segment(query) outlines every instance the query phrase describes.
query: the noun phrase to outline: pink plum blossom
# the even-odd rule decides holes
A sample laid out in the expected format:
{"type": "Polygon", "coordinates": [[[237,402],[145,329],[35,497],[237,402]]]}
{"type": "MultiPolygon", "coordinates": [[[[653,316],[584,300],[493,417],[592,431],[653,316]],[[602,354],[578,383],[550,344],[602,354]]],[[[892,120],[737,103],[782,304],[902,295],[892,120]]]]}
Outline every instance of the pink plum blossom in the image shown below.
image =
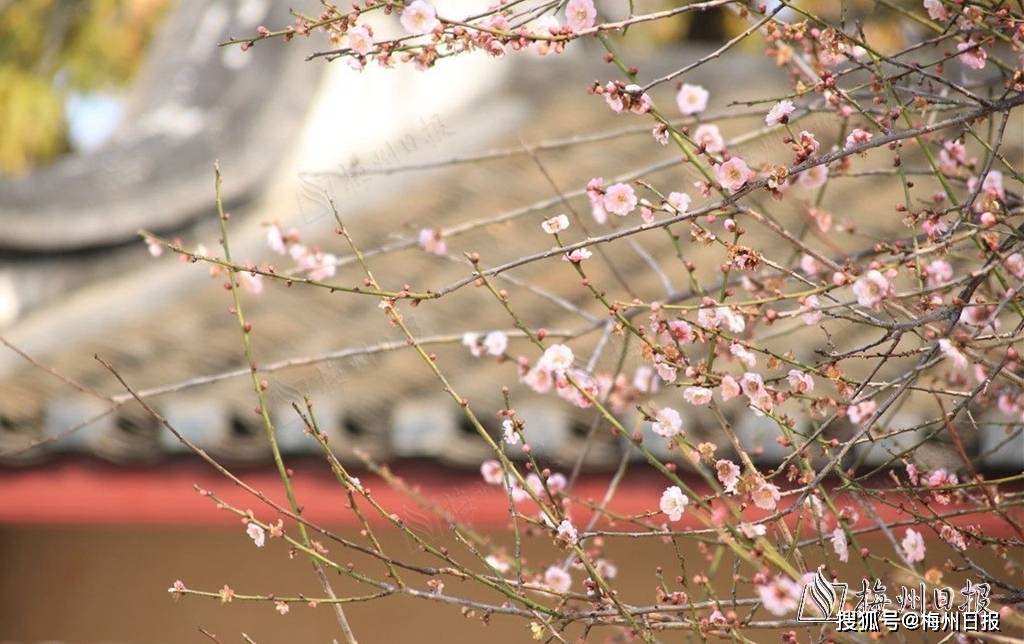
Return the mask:
{"type": "Polygon", "coordinates": [[[845,147],[849,149],[866,143],[872,139],[873,135],[869,132],[861,128],[856,128],[850,132],[845,141],[845,147]]]}
{"type": "Polygon", "coordinates": [[[799,173],[797,177],[797,183],[803,188],[810,190],[816,189],[825,184],[828,179],[829,173],[827,165],[821,164],[807,169],[799,173]]]}
{"type": "Polygon", "coordinates": [[[792,368],[788,373],[787,379],[793,391],[799,393],[808,393],[814,390],[814,380],[810,374],[792,368]]]}
{"type": "Polygon", "coordinates": [[[264,546],[266,542],[266,532],[261,526],[254,522],[249,522],[246,527],[246,532],[249,537],[254,543],[259,549],[264,546]]]}
{"type": "Polygon", "coordinates": [[[592,257],[592,252],[586,248],[577,248],[564,255],[564,259],[572,263],[579,263],[592,257]]]}
{"type": "Polygon", "coordinates": [[[792,101],[784,99],[775,104],[768,112],[765,119],[765,123],[770,126],[788,122],[789,118],[796,109],[792,101]]]}
{"type": "Polygon", "coordinates": [[[739,482],[740,472],[739,466],[729,460],[723,459],[715,462],[715,468],[718,480],[723,484],[726,493],[736,493],[736,486],[739,482]]]}
{"type": "Polygon", "coordinates": [[[873,415],[877,408],[877,403],[869,399],[848,407],[847,411],[847,415],[850,421],[856,424],[859,424],[867,420],[873,415]]]}
{"type": "Polygon", "coordinates": [[[253,273],[249,271],[244,271],[239,273],[238,274],[240,283],[247,292],[253,295],[258,295],[263,292],[264,288],[263,279],[263,275],[258,273],[253,273]]]}
{"type": "Polygon", "coordinates": [[[987,51],[972,39],[966,42],[958,43],[957,48],[960,53],[958,57],[961,63],[970,68],[976,70],[984,69],[987,62],[987,51]]]}
{"type": "Polygon", "coordinates": [[[595,25],[597,13],[593,0],[570,0],[565,8],[566,24],[572,31],[577,33],[590,28],[595,25]]]}
{"type": "Polygon", "coordinates": [[[367,55],[372,49],[374,44],[371,32],[368,27],[360,25],[351,28],[347,33],[347,39],[348,47],[360,55],[367,55]]]}
{"type": "Polygon", "coordinates": [[[711,124],[700,124],[693,132],[692,139],[696,144],[703,147],[707,152],[714,153],[719,153],[725,150],[725,142],[717,125],[711,124]]]}
{"type": "Polygon", "coordinates": [[[941,21],[945,21],[949,19],[949,13],[942,0],[923,0],[923,6],[932,20],[941,21]]]}
{"type": "Polygon", "coordinates": [[[689,343],[695,341],[695,335],[691,326],[686,322],[682,320],[670,320],[667,324],[669,332],[672,338],[682,343],[689,343]]]}
{"type": "Polygon", "coordinates": [[[800,309],[802,321],[807,325],[813,325],[819,323],[823,316],[821,312],[819,299],[814,294],[806,297],[800,309]]]}
{"type": "Polygon", "coordinates": [[[937,259],[932,261],[925,267],[925,271],[927,278],[927,284],[933,288],[946,283],[952,279],[953,275],[953,269],[949,262],[945,260],[937,259]]]}
{"type": "Polygon", "coordinates": [[[267,243],[271,250],[282,255],[286,254],[288,250],[286,245],[284,236],[280,227],[276,224],[272,224],[268,226],[267,235],[267,243]]]}
{"type": "Polygon", "coordinates": [[[781,497],[778,487],[766,481],[762,480],[760,485],[750,493],[752,500],[756,506],[762,509],[771,511],[775,509],[781,497]]]}
{"type": "Polygon", "coordinates": [[[722,379],[720,390],[723,402],[730,400],[740,395],[741,389],[739,384],[734,377],[730,375],[726,375],[722,379]]]}
{"type": "Polygon", "coordinates": [[[872,269],[866,273],[854,283],[853,290],[859,304],[863,306],[875,308],[887,297],[891,294],[892,287],[889,281],[877,270],[872,269]]]}
{"type": "Polygon", "coordinates": [[[443,238],[442,232],[438,229],[422,228],[419,234],[419,244],[426,252],[437,255],[443,255],[447,253],[447,245],[443,238]]]}
{"type": "Polygon", "coordinates": [[[1004,264],[1008,271],[1019,279],[1024,279],[1024,256],[1020,253],[1014,253],[1006,257],[1004,264]]]}
{"type": "Polygon", "coordinates": [[[627,184],[621,183],[617,183],[608,187],[604,195],[603,206],[606,211],[621,216],[626,216],[636,208],[638,201],[633,188],[627,184]]]}
{"type": "Polygon", "coordinates": [[[422,35],[432,32],[439,23],[437,19],[435,10],[432,5],[423,0],[414,0],[404,8],[400,16],[400,21],[403,27],[408,32],[415,35],[422,35]]]}
{"type": "Polygon", "coordinates": [[[734,193],[738,191],[748,182],[756,176],[743,159],[739,157],[733,157],[721,164],[717,165],[714,169],[716,180],[726,189],[734,193]]]}
{"type": "Polygon", "coordinates": [[[962,352],[953,345],[951,341],[946,338],[942,338],[938,340],[938,344],[942,352],[952,362],[955,369],[960,370],[965,370],[968,366],[968,359],[962,352]]]}

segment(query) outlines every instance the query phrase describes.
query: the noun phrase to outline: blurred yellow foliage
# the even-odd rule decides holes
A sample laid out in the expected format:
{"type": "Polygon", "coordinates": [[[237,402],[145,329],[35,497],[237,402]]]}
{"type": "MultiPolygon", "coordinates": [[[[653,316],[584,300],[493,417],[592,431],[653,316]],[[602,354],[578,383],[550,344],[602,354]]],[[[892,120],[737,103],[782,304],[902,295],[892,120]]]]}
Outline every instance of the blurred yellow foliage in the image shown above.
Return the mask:
{"type": "Polygon", "coordinates": [[[68,150],[64,105],[67,91],[86,92],[119,87],[129,80],[137,68],[144,48],[169,0],[0,0],[0,174],[19,174],[68,150]]]}

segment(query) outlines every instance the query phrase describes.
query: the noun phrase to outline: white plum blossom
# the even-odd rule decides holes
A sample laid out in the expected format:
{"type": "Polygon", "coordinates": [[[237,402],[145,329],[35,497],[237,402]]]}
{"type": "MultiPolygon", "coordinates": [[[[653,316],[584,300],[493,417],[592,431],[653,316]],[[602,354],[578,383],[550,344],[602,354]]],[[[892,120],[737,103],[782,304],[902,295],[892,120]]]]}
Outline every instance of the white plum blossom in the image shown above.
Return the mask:
{"type": "Polygon", "coordinates": [[[493,555],[489,555],[485,557],[485,563],[496,571],[502,574],[507,573],[511,568],[510,564],[505,560],[493,555]]]}
{"type": "Polygon", "coordinates": [[[554,234],[560,232],[569,228],[570,223],[568,217],[564,214],[559,214],[544,221],[541,225],[544,232],[550,234],[554,234]]]}
{"type": "Polygon", "coordinates": [[[730,353],[746,366],[746,368],[751,369],[755,367],[756,363],[756,355],[741,344],[733,342],[729,347],[730,353]]]}
{"type": "Polygon", "coordinates": [[[670,486],[665,489],[659,501],[659,507],[662,513],[668,516],[670,521],[679,521],[689,502],[688,498],[678,486],[670,486]]]}
{"type": "Polygon", "coordinates": [[[837,555],[840,561],[844,563],[848,562],[849,556],[848,540],[845,532],[842,528],[838,527],[833,530],[830,540],[834,551],[837,555]]]}
{"type": "Polygon", "coordinates": [[[504,354],[508,346],[508,337],[503,331],[492,331],[484,338],[483,343],[484,348],[489,355],[494,356],[500,356],[504,354]]]}
{"type": "Polygon", "coordinates": [[[706,405],[711,402],[712,396],[712,389],[701,387],[689,387],[684,390],[683,396],[685,401],[692,405],[699,406],[706,405]]]}
{"type": "Polygon", "coordinates": [[[812,256],[806,253],[801,256],[800,267],[802,271],[811,276],[815,275],[820,272],[821,268],[817,260],[812,256]]]}
{"type": "Polygon", "coordinates": [[[691,203],[691,199],[689,195],[685,193],[675,192],[671,192],[666,200],[669,206],[679,214],[685,214],[688,210],[691,203]]]}
{"type": "Polygon", "coordinates": [[[688,116],[699,113],[705,110],[708,104],[709,92],[701,86],[686,83],[682,85],[676,97],[677,106],[681,114],[688,116]]]}
{"type": "Polygon", "coordinates": [[[485,353],[485,348],[480,341],[479,334],[468,332],[463,335],[461,343],[470,350],[471,354],[475,357],[481,357],[485,353]]]}
{"type": "Polygon", "coordinates": [[[557,374],[561,374],[571,368],[574,360],[574,355],[572,351],[568,346],[561,344],[553,344],[545,350],[538,364],[544,369],[557,374]]]}
{"type": "Polygon", "coordinates": [[[558,494],[566,489],[568,482],[564,474],[558,473],[554,473],[546,479],[546,483],[548,490],[553,494],[558,494]]]}
{"type": "Polygon", "coordinates": [[[569,519],[564,519],[559,525],[556,531],[559,538],[565,541],[571,545],[576,545],[579,539],[577,530],[569,519]]]}
{"type": "Polygon", "coordinates": [[[802,586],[788,577],[777,575],[770,582],[757,586],[757,591],[764,608],[774,615],[783,616],[796,611],[799,606],[799,602],[802,592],[802,586]]]}
{"type": "Polygon", "coordinates": [[[923,538],[921,534],[912,528],[908,528],[901,542],[902,549],[907,561],[912,563],[923,561],[925,557],[925,546],[923,538]]]}
{"type": "Polygon", "coordinates": [[[550,566],[545,570],[544,577],[544,583],[549,589],[556,593],[563,594],[570,590],[572,583],[571,575],[558,566],[550,566]]]}
{"type": "Polygon", "coordinates": [[[513,420],[507,418],[502,421],[502,428],[503,432],[502,435],[504,442],[510,445],[515,445],[519,443],[520,435],[515,430],[515,424],[513,420]]]}
{"type": "Polygon", "coordinates": [[[701,307],[698,312],[698,324],[703,327],[711,329],[719,328],[724,322],[729,330],[733,333],[742,333],[745,329],[746,324],[743,316],[735,312],[728,306],[701,307]]]}
{"type": "Polygon", "coordinates": [[[632,384],[635,389],[642,393],[655,393],[658,389],[658,381],[654,378],[655,374],[654,370],[650,367],[645,365],[640,365],[634,373],[632,384]]]}
{"type": "Polygon", "coordinates": [[[749,539],[754,539],[763,536],[768,532],[764,524],[741,523],[738,527],[741,533],[749,539]]]}
{"type": "Polygon", "coordinates": [[[499,485],[503,482],[505,477],[503,468],[497,460],[490,459],[483,462],[480,468],[481,475],[484,481],[490,485],[499,485]]]}
{"type": "Polygon", "coordinates": [[[657,434],[669,438],[682,433],[682,419],[679,413],[674,409],[667,407],[662,407],[655,415],[655,419],[652,425],[652,430],[657,434]]]}

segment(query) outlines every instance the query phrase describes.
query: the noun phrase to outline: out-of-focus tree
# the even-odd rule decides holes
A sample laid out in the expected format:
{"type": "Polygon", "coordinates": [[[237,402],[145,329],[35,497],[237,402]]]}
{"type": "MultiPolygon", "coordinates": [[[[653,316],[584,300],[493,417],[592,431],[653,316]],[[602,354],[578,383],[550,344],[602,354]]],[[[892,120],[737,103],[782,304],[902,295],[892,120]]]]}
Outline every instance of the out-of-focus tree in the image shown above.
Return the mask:
{"type": "Polygon", "coordinates": [[[0,0],[0,174],[19,174],[68,150],[65,98],[69,92],[90,92],[117,88],[129,80],[139,65],[142,53],[169,0],[0,0]]]}

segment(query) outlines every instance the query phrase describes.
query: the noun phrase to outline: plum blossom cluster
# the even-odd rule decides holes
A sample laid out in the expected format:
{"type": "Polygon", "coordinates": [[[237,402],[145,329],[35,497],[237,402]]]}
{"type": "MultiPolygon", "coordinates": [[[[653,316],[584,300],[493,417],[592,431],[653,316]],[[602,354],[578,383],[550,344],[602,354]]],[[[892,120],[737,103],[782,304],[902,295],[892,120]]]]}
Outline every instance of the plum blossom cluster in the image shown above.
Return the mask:
{"type": "MultiPolygon", "coordinates": [[[[540,641],[586,636],[653,642],[678,629],[692,639],[765,640],[765,629],[784,630],[783,642],[803,641],[796,617],[816,571],[838,581],[846,571],[904,577],[929,587],[965,572],[1004,591],[1000,614],[1017,621],[1024,530],[1019,453],[1024,436],[1024,174],[1019,122],[1024,104],[1024,14],[1015,4],[925,0],[917,4],[867,3],[831,13],[815,5],[762,5],[720,0],[657,10],[585,0],[498,3],[472,12],[451,4],[368,0],[344,9],[326,3],[321,14],[235,42],[247,49],[265,39],[323,35],[331,47],[313,57],[347,61],[358,69],[407,63],[424,70],[457,55],[559,54],[570,48],[604,62],[599,78],[567,78],[608,129],[558,138],[548,148],[602,145],[600,169],[580,171],[573,186],[535,196],[516,213],[468,214],[459,226],[439,221],[366,252],[345,227],[333,252],[302,243],[297,230],[268,225],[267,253],[287,258],[289,270],[279,272],[208,253],[145,237],[154,256],[167,249],[235,277],[253,294],[273,279],[365,299],[399,339],[388,346],[412,353],[457,409],[481,450],[478,485],[507,520],[508,535],[492,539],[367,456],[366,485],[334,457],[312,407],[296,405],[308,435],[322,450],[363,528],[358,546],[340,536],[328,543],[296,506],[274,525],[216,498],[219,507],[243,518],[245,539],[268,555],[277,541],[379,596],[401,595],[461,607],[463,616],[487,622],[493,613],[521,618],[525,635],[540,641]],[[393,291],[373,277],[376,261],[402,263],[397,250],[447,256],[467,232],[500,223],[509,246],[532,239],[529,252],[469,251],[467,275],[446,285],[425,274],[393,291]],[[722,12],[734,33],[709,52],[674,53],[658,65],[643,64],[643,50],[657,47],[653,25],[697,10],[722,12]],[[426,342],[410,322],[435,299],[459,297],[472,288],[513,331],[453,329],[426,342]],[[402,491],[455,535],[446,544],[379,501],[373,489],[386,485],[402,491]],[[656,570],[628,571],[648,580],[643,590],[617,585],[618,569],[635,563],[611,552],[632,546],[665,555],[656,570]],[[752,50],[777,69],[768,89],[727,87],[737,66],[753,65],[752,50]],[[385,551],[375,534],[384,528],[400,532],[430,563],[385,551]],[[365,269],[357,284],[323,284],[343,261],[365,269]],[[634,168],[616,148],[635,133],[646,165],[634,168]],[[354,552],[381,564],[388,574],[345,563],[354,552]],[[572,437],[560,451],[539,448],[559,433],[572,437]],[[524,412],[526,401],[554,412],[539,419],[524,412]],[[490,409],[462,389],[492,392],[490,409]],[[526,297],[550,303],[550,311],[522,305],[526,297]],[[596,454],[600,473],[588,473],[585,463],[596,454]]],[[[293,604],[318,600],[195,590],[175,581],[170,594],[268,602],[283,616],[293,604]]],[[[338,605],[339,629],[352,642],[338,593],[326,586],[323,601],[338,605]]],[[[483,159],[533,153],[523,145],[483,159]]],[[[254,392],[265,407],[255,365],[254,392]]]]}

